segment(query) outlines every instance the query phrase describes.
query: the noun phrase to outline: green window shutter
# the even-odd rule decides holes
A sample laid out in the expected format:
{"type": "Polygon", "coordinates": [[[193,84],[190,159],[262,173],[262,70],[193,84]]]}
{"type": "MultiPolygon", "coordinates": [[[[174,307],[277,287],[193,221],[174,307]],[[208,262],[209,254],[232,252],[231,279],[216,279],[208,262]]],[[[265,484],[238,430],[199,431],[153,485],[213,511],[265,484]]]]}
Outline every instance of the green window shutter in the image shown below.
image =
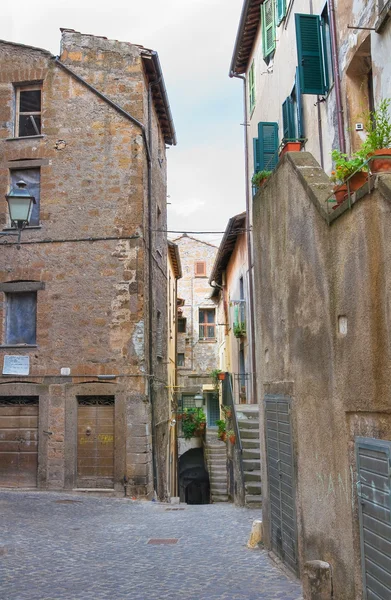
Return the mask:
{"type": "Polygon", "coordinates": [[[253,155],[254,169],[254,173],[260,171],[259,162],[259,142],[258,138],[253,138],[253,155]]]}
{"type": "Polygon", "coordinates": [[[264,58],[268,57],[275,49],[275,40],[276,34],[275,30],[276,26],[275,21],[275,17],[274,0],[266,0],[261,6],[262,37],[263,53],[264,58]]]}
{"type": "Polygon", "coordinates": [[[302,94],[300,84],[299,68],[297,66],[296,70],[296,74],[295,83],[296,89],[297,111],[298,135],[299,140],[304,138],[304,124],[303,115],[302,94]]]}
{"type": "Polygon", "coordinates": [[[317,15],[299,14],[295,14],[297,47],[298,60],[301,88],[301,93],[305,94],[324,95],[327,91],[324,74],[322,42],[320,27],[320,17],[317,15]]]}
{"type": "Polygon", "coordinates": [[[259,160],[259,170],[273,170],[277,164],[278,160],[278,148],[279,144],[278,135],[278,123],[270,122],[260,122],[258,125],[258,138],[259,160]]]}
{"type": "Polygon", "coordinates": [[[278,26],[285,17],[286,13],[286,0],[277,0],[277,24],[278,26]]]}
{"type": "Polygon", "coordinates": [[[249,87],[249,107],[250,113],[251,113],[255,105],[255,86],[254,65],[254,61],[253,61],[250,68],[248,81],[249,87]]]}
{"type": "Polygon", "coordinates": [[[288,108],[289,100],[288,98],[283,102],[282,107],[283,127],[283,138],[284,140],[289,139],[289,131],[288,112],[288,108]]]}
{"type": "Polygon", "coordinates": [[[286,142],[286,140],[292,140],[296,139],[296,132],[294,114],[293,102],[291,97],[288,97],[284,102],[282,106],[283,124],[283,138],[286,142]]]}

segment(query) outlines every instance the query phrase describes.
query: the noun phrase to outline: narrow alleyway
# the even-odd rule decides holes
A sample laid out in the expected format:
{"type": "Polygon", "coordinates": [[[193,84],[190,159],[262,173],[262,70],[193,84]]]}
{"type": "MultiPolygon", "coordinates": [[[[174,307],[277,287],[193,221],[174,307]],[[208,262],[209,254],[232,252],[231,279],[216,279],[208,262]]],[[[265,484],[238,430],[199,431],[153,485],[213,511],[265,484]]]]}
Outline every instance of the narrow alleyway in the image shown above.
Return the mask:
{"type": "Polygon", "coordinates": [[[237,508],[230,504],[176,506],[147,502],[135,502],[125,499],[88,497],[45,492],[37,493],[0,492],[0,600],[275,600],[300,600],[301,594],[300,585],[280,572],[264,550],[249,550],[245,546],[253,519],[259,517],[259,511],[237,508]],[[160,543],[168,539],[172,543],[160,543]]]}

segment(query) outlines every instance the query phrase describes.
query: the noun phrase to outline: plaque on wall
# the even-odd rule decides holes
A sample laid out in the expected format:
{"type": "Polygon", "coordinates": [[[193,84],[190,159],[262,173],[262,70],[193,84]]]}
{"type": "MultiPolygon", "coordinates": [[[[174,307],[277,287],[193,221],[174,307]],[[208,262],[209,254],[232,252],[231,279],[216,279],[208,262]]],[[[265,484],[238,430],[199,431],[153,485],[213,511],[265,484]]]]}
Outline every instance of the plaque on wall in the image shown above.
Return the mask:
{"type": "Polygon", "coordinates": [[[3,375],[29,375],[29,356],[13,355],[4,355],[3,371],[3,375]]]}

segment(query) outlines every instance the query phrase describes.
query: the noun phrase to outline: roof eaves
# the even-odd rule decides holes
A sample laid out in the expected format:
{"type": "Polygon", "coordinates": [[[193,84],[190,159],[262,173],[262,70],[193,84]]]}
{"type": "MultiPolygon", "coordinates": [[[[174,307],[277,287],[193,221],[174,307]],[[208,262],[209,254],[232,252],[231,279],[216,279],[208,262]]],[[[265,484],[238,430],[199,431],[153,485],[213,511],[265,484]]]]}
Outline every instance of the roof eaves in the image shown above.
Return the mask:
{"type": "Polygon", "coordinates": [[[183,274],[182,271],[181,263],[178,245],[171,241],[172,240],[167,240],[168,248],[171,258],[174,269],[174,271],[176,279],[181,279],[183,274]]]}
{"type": "Polygon", "coordinates": [[[222,281],[222,273],[225,268],[225,264],[223,267],[223,261],[227,263],[234,249],[239,234],[243,232],[243,227],[242,223],[246,224],[246,213],[244,212],[233,217],[229,220],[222,240],[213,266],[209,281],[210,286],[214,281],[220,285],[222,281]]]}
{"type": "Polygon", "coordinates": [[[246,72],[247,68],[257,33],[260,21],[260,6],[264,0],[244,0],[233,52],[230,68],[229,76],[232,77],[246,72]]]}

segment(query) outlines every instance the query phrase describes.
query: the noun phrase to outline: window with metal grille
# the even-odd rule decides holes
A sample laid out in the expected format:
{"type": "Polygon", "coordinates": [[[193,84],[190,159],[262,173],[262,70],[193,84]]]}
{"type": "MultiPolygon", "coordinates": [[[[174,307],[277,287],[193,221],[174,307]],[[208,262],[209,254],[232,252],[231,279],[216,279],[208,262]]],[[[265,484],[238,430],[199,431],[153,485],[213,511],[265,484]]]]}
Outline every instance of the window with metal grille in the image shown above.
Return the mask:
{"type": "Polygon", "coordinates": [[[196,261],[195,264],[195,276],[198,277],[205,277],[206,275],[206,262],[204,261],[196,261]]]}
{"type": "Polygon", "coordinates": [[[16,183],[22,180],[27,184],[27,188],[29,192],[35,199],[35,203],[33,206],[29,226],[38,226],[40,223],[40,168],[33,168],[31,169],[16,169],[10,170],[11,187],[16,189],[16,183]]]}
{"type": "Polygon", "coordinates": [[[37,298],[37,291],[28,292],[5,293],[6,305],[6,313],[5,336],[4,343],[8,345],[17,345],[21,344],[36,345],[36,320],[37,298]]]}
{"type": "Polygon", "coordinates": [[[177,356],[177,366],[180,367],[184,367],[185,365],[185,354],[183,353],[178,353],[177,356]]]}
{"type": "Polygon", "coordinates": [[[188,408],[194,408],[195,406],[195,402],[194,395],[182,395],[182,405],[183,409],[188,408]]]}
{"type": "Polygon", "coordinates": [[[179,317],[181,318],[178,318],[178,333],[186,333],[187,321],[187,319],[183,317],[179,317]]]}
{"type": "Polygon", "coordinates": [[[15,137],[21,137],[41,135],[42,88],[41,84],[32,84],[15,88],[16,96],[16,108],[15,131],[15,137]]]}
{"type": "Polygon", "coordinates": [[[215,326],[215,309],[199,309],[199,339],[213,339],[216,337],[215,326]]]}

